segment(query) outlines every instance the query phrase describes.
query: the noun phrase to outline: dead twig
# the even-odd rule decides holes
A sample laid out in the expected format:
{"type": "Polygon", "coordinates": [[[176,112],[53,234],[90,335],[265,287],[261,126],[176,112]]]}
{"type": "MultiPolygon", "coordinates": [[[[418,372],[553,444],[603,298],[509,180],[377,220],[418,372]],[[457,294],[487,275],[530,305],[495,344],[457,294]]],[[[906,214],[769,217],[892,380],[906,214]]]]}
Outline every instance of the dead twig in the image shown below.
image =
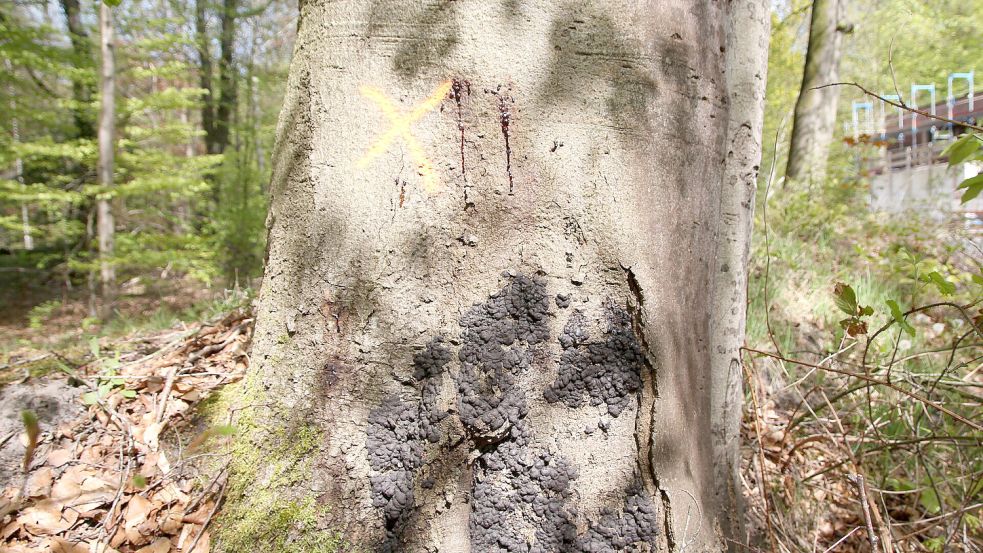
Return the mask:
{"type": "Polygon", "coordinates": [[[838,86],[852,86],[858,88],[866,94],[874,97],[892,106],[932,119],[948,123],[965,127],[983,133],[983,127],[967,122],[956,121],[942,116],[934,115],[928,112],[908,106],[903,102],[895,102],[887,99],[869,90],[856,82],[836,82],[814,87],[810,90],[815,90],[838,86]]]}
{"type": "Polygon", "coordinates": [[[803,366],[815,368],[866,381],[871,384],[885,386],[944,413],[966,425],[978,431],[983,431],[983,425],[970,420],[946,407],[892,383],[862,374],[830,367],[825,367],[797,360],[785,358],[776,354],[745,347],[745,351],[758,354],[803,366]]]}
{"type": "Polygon", "coordinates": [[[879,540],[875,532],[871,517],[870,506],[868,500],[863,474],[856,474],[848,475],[848,479],[857,487],[866,526],[868,537],[872,552],[878,551],[879,540]]]}
{"type": "Polygon", "coordinates": [[[228,481],[226,480],[222,485],[221,489],[220,489],[213,506],[203,525],[201,530],[191,544],[187,551],[194,552],[199,541],[206,531],[208,526],[219,508],[220,505],[227,487],[228,481]]]}

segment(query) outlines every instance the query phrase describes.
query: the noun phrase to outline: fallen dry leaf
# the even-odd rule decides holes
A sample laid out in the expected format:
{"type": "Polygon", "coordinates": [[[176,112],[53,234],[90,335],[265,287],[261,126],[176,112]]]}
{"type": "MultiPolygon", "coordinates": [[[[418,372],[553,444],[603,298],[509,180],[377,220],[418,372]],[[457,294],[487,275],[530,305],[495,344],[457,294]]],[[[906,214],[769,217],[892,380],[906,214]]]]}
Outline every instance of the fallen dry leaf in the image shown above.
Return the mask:
{"type": "Polygon", "coordinates": [[[32,472],[28,478],[26,487],[27,493],[27,497],[48,497],[51,493],[54,476],[53,468],[45,466],[32,472]]]}
{"type": "Polygon", "coordinates": [[[58,448],[49,452],[46,460],[46,464],[51,467],[57,468],[66,464],[74,459],[74,454],[69,448],[58,448]]]}
{"type": "Polygon", "coordinates": [[[156,451],[159,446],[159,435],[164,426],[164,422],[158,423],[155,422],[148,425],[146,429],[143,432],[142,442],[146,444],[151,451],[156,451]]]}
{"type": "Polygon", "coordinates": [[[55,537],[50,540],[48,546],[51,553],[90,553],[90,549],[88,545],[80,542],[76,543],[71,542],[62,538],[55,537]]]}
{"type": "Polygon", "coordinates": [[[117,550],[109,545],[95,540],[88,541],[88,548],[89,553],[119,553],[117,550]]]}
{"type": "Polygon", "coordinates": [[[62,504],[58,501],[49,499],[37,502],[32,506],[23,510],[17,518],[18,522],[22,524],[26,531],[34,535],[54,535],[66,530],[76,521],[71,519],[75,511],[68,510],[63,517],[62,504]]]}
{"type": "Polygon", "coordinates": [[[168,553],[171,549],[171,541],[167,538],[162,537],[156,539],[153,543],[145,547],[138,549],[136,553],[168,553]]]}
{"type": "Polygon", "coordinates": [[[153,504],[148,500],[139,495],[135,495],[130,498],[124,517],[125,521],[124,527],[129,528],[134,528],[143,522],[148,519],[149,514],[153,508],[153,504]]]}

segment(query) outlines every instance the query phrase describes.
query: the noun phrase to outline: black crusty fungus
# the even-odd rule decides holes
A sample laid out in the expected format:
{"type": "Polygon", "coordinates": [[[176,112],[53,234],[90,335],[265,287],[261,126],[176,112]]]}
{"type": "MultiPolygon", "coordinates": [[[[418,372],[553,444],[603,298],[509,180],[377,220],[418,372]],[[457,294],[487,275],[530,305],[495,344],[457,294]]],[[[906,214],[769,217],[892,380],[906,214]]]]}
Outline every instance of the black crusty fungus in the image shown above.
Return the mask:
{"type": "Polygon", "coordinates": [[[493,451],[482,455],[475,470],[470,531],[474,550],[493,553],[516,553],[520,552],[555,553],[573,551],[577,536],[575,520],[577,510],[571,500],[570,482],[578,477],[576,469],[560,457],[531,445],[523,423],[512,429],[512,439],[501,444],[493,451]]]}
{"type": "Polygon", "coordinates": [[[531,357],[525,346],[546,342],[549,338],[548,319],[548,301],[545,286],[541,281],[520,275],[516,277],[500,292],[490,297],[487,302],[473,306],[460,318],[460,325],[464,328],[461,347],[458,355],[461,365],[456,378],[461,422],[476,441],[488,441],[488,436],[502,437],[507,429],[518,422],[529,411],[524,394],[517,385],[517,377],[529,368],[531,357]]]}
{"type": "MultiPolygon", "coordinates": [[[[630,488],[622,508],[606,510],[578,536],[578,515],[571,483],[578,478],[577,468],[554,452],[537,445],[525,417],[528,413],[527,399],[518,382],[539,355],[532,354],[549,343],[549,298],[543,280],[518,275],[485,302],[475,305],[459,318],[462,331],[458,356],[460,367],[454,374],[460,420],[475,451],[470,526],[473,549],[485,553],[605,553],[647,550],[655,545],[658,523],[653,502],[639,483],[630,488]]],[[[437,485],[433,474],[427,474],[428,457],[440,455],[430,443],[441,442],[440,422],[448,415],[436,406],[443,375],[453,356],[445,341],[438,337],[413,356],[416,397],[387,397],[369,413],[366,446],[369,458],[373,504],[382,511],[387,535],[379,551],[394,553],[407,550],[402,537],[415,513],[414,488],[429,490],[437,485]]],[[[592,405],[606,405],[609,413],[616,418],[630,403],[640,387],[643,358],[626,312],[609,301],[604,307],[608,325],[601,339],[592,341],[583,312],[575,309],[558,339],[562,350],[557,380],[543,393],[547,401],[578,407],[588,398],[592,405]]],[[[558,308],[569,307],[570,297],[562,294],[554,297],[558,308]]],[[[604,431],[609,425],[604,419],[598,425],[604,431]]],[[[598,427],[591,424],[584,431],[592,433],[598,427]]]]}
{"type": "Polygon", "coordinates": [[[655,547],[659,528],[659,519],[656,507],[637,479],[628,489],[623,507],[619,510],[605,509],[598,520],[592,522],[587,531],[577,539],[577,546],[570,550],[580,553],[615,553],[627,551],[639,551],[637,544],[647,544],[655,547]]]}
{"type": "Polygon", "coordinates": [[[414,482],[416,471],[424,464],[425,442],[437,443],[440,439],[439,424],[448,414],[436,408],[441,376],[452,355],[440,337],[433,340],[420,352],[414,356],[414,377],[418,385],[419,398],[418,402],[404,401],[395,396],[390,396],[369,413],[366,444],[371,470],[370,480],[374,507],[382,508],[387,534],[381,551],[395,553],[402,550],[400,535],[414,508],[414,482]]]}
{"type": "Polygon", "coordinates": [[[607,302],[605,308],[607,327],[601,340],[591,341],[583,311],[575,310],[569,319],[559,339],[562,350],[556,382],[544,391],[544,398],[551,403],[562,402],[572,408],[583,406],[586,395],[593,406],[606,405],[608,413],[617,418],[632,402],[641,385],[641,372],[644,366],[644,357],[634,333],[628,312],[611,302],[607,302]]]}

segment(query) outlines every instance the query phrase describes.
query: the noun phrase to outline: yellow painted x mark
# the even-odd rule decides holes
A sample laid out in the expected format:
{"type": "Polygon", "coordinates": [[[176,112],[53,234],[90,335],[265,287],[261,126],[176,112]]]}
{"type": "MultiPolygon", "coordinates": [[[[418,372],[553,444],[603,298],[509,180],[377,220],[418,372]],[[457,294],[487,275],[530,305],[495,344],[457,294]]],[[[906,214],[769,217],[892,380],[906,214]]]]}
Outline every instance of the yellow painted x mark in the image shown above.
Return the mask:
{"type": "Polygon", "coordinates": [[[406,144],[423,180],[424,189],[431,193],[437,189],[437,179],[432,165],[419,142],[411,133],[411,125],[437,106],[446,96],[450,90],[452,85],[451,81],[446,81],[439,86],[429,97],[406,114],[400,113],[390,99],[381,91],[375,87],[365,86],[360,87],[361,94],[376,103],[389,120],[391,125],[390,129],[378,138],[362,158],[357,163],[357,167],[364,167],[373,159],[385,151],[397,137],[401,137],[406,144]]]}

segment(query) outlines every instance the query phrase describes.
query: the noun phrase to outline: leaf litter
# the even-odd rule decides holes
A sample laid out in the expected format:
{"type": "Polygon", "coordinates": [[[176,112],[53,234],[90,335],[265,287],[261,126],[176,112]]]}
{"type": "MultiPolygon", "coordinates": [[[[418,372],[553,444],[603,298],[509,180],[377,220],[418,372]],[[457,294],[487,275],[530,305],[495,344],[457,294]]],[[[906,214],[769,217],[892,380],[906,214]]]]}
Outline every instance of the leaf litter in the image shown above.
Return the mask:
{"type": "Polygon", "coordinates": [[[205,441],[230,439],[233,427],[195,428],[195,407],[223,386],[241,380],[248,364],[247,349],[253,322],[248,312],[236,310],[223,318],[188,329],[173,329],[116,344],[91,343],[92,360],[77,368],[71,376],[60,374],[40,378],[45,388],[57,387],[52,409],[38,409],[36,400],[7,402],[18,391],[3,389],[5,416],[15,403],[27,408],[16,414],[19,432],[7,432],[1,464],[0,481],[0,550],[4,553],[207,553],[210,549],[209,524],[220,506],[227,478],[227,454],[207,452],[205,441]],[[110,355],[110,346],[122,348],[110,355]]]}

